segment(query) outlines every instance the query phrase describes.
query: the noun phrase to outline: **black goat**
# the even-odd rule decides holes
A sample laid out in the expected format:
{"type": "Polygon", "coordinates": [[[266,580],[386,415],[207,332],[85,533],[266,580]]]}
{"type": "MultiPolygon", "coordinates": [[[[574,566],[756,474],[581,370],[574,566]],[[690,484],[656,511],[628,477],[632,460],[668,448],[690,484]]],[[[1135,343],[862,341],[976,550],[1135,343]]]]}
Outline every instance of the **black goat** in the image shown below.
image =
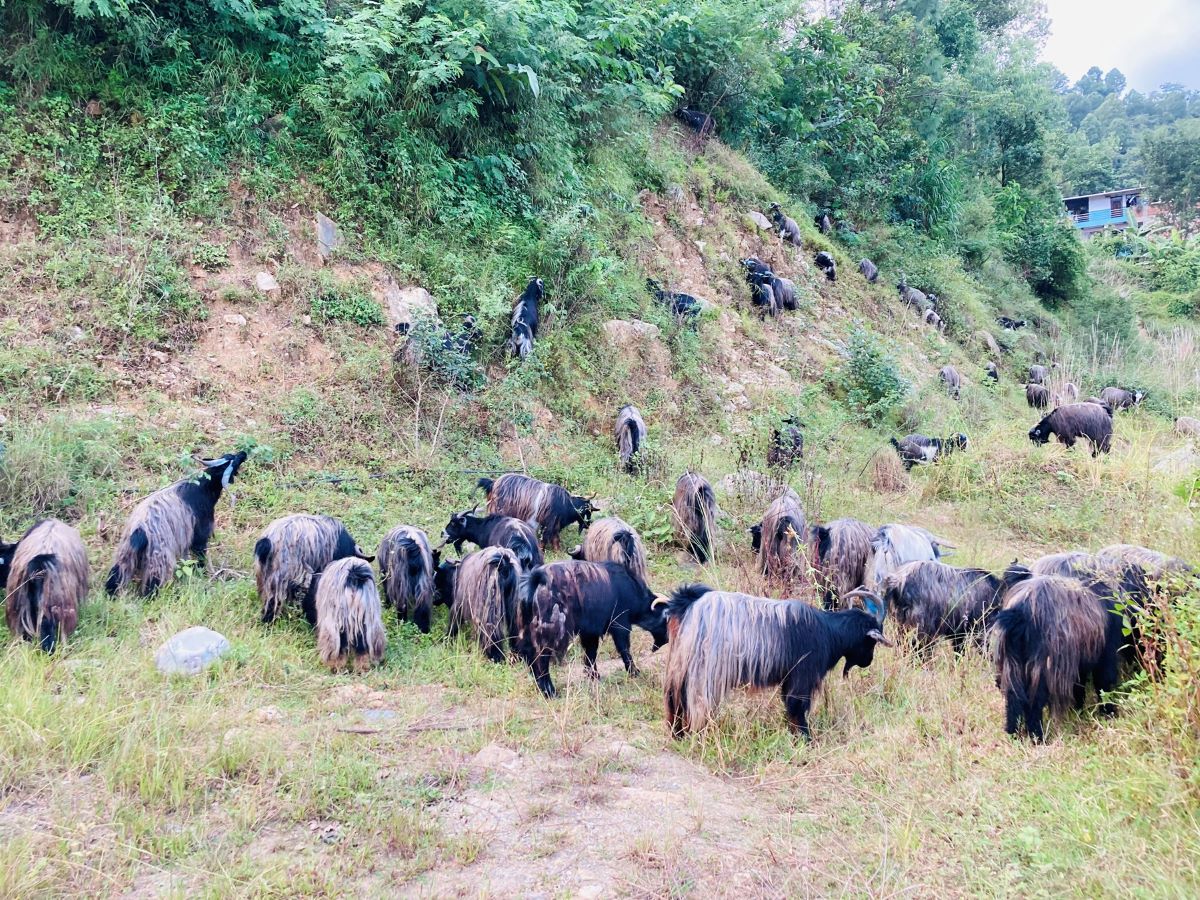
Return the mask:
{"type": "Polygon", "coordinates": [[[771,219],[774,224],[781,239],[791,243],[795,246],[802,246],[802,236],[797,222],[785,214],[778,203],[772,203],[770,207],[771,219]]]}
{"type": "Polygon", "coordinates": [[[452,544],[456,553],[461,554],[464,542],[471,542],[480,548],[501,547],[512,550],[523,570],[527,572],[544,563],[543,555],[536,535],[536,522],[498,514],[491,514],[481,517],[475,515],[473,510],[452,514],[444,530],[443,542],[452,544]]]}
{"type": "Polygon", "coordinates": [[[572,524],[577,524],[581,533],[590,525],[592,514],[598,510],[588,498],[572,495],[564,488],[517,473],[508,473],[496,479],[481,478],[476,484],[486,492],[488,512],[529,521],[536,521],[540,527],[542,543],[553,549],[558,549],[562,530],[572,524]]]}
{"type": "Polygon", "coordinates": [[[1022,319],[1016,319],[1006,316],[1000,316],[996,318],[997,324],[1008,330],[1017,330],[1026,327],[1028,323],[1022,319]]]}
{"type": "Polygon", "coordinates": [[[36,643],[44,651],[53,652],[59,640],[70,636],[77,629],[79,605],[86,599],[89,585],[89,566],[85,547],[78,530],[56,519],[47,519],[35,524],[14,544],[0,542],[0,588],[6,591],[6,623],[14,636],[36,643]]]}
{"type": "Polygon", "coordinates": [[[1093,457],[1110,451],[1113,429],[1111,414],[1105,407],[1089,402],[1063,405],[1046,415],[1028,434],[1031,441],[1039,445],[1047,443],[1051,434],[1068,447],[1073,447],[1078,438],[1085,438],[1091,444],[1093,457]]]}
{"type": "Polygon", "coordinates": [[[393,606],[400,620],[410,619],[422,633],[428,634],[434,600],[434,574],[440,563],[439,551],[430,549],[428,536],[419,528],[400,524],[389,531],[380,544],[376,555],[387,603],[393,606]]]}
{"type": "Polygon", "coordinates": [[[995,362],[989,360],[985,365],[986,376],[995,383],[999,383],[999,375],[998,368],[995,362]]]}
{"type": "Polygon", "coordinates": [[[823,211],[814,217],[814,223],[822,235],[828,235],[833,229],[833,225],[831,217],[828,211],[823,211]]]}
{"type": "Polygon", "coordinates": [[[836,282],[836,263],[832,255],[825,251],[820,251],[815,255],[814,260],[815,265],[823,272],[827,280],[831,282],[836,282]]]}
{"type": "Polygon", "coordinates": [[[853,518],[842,518],[823,525],[810,526],[811,557],[817,586],[821,592],[824,609],[835,609],[855,589],[865,584],[868,565],[873,551],[872,542],[877,532],[876,528],[853,518]]]}
{"type": "Polygon", "coordinates": [[[676,110],[674,115],[690,128],[698,133],[700,137],[709,137],[715,129],[715,122],[711,115],[685,107],[676,110]]]}
{"type": "Polygon", "coordinates": [[[680,476],[677,482],[672,504],[674,515],[675,535],[680,544],[688,549],[700,563],[707,562],[711,555],[713,531],[718,513],[715,495],[711,485],[703,476],[689,471],[680,476]]]}
{"type": "Polygon", "coordinates": [[[1128,409],[1140,403],[1145,395],[1140,391],[1131,391],[1114,386],[1110,386],[1103,389],[1100,394],[1101,401],[1111,409],[1116,410],[1128,409]]]}
{"type": "Polygon", "coordinates": [[[945,439],[934,438],[919,434],[910,434],[901,439],[891,438],[891,443],[897,451],[906,470],[911,470],[914,465],[931,463],[956,450],[966,450],[970,444],[966,434],[958,433],[945,439]]]}
{"type": "Polygon", "coordinates": [[[509,342],[510,352],[524,360],[532,351],[534,342],[538,335],[540,320],[539,306],[545,291],[542,278],[532,277],[514,306],[511,319],[511,336],[509,342]]]}
{"type": "Polygon", "coordinates": [[[784,418],[782,428],[773,428],[769,442],[767,456],[767,465],[772,468],[791,469],[804,457],[804,437],[797,421],[793,418],[784,418]]]}
{"type": "Polygon", "coordinates": [[[858,271],[868,282],[872,284],[876,283],[879,275],[878,267],[869,259],[865,258],[858,263],[858,271]]]}
{"type": "Polygon", "coordinates": [[[657,301],[668,307],[675,318],[688,323],[690,327],[695,327],[696,320],[703,311],[705,305],[703,301],[689,294],[664,290],[656,280],[646,279],[647,288],[657,301]]]}

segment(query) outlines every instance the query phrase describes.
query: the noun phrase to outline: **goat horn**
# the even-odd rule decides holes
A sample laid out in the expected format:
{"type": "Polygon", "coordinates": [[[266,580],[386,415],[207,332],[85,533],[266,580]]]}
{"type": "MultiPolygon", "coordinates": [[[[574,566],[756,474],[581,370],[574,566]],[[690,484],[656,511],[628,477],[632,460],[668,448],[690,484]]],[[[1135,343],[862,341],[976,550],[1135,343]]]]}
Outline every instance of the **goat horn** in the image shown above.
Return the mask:
{"type": "Polygon", "coordinates": [[[654,609],[669,604],[670,598],[660,594],[656,595],[651,605],[651,609],[654,609]]]}
{"type": "Polygon", "coordinates": [[[890,648],[895,646],[893,642],[887,639],[879,629],[871,629],[868,633],[868,637],[872,638],[878,643],[890,648]]]}

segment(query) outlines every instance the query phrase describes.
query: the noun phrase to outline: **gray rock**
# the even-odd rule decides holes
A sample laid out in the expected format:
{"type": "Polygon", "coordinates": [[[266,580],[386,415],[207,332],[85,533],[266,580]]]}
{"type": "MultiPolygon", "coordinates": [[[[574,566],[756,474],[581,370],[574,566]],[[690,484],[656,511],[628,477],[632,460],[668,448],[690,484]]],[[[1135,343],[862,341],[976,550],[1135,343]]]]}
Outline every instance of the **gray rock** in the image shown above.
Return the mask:
{"type": "Polygon", "coordinates": [[[155,658],[157,669],[164,674],[178,674],[195,675],[226,654],[230,648],[229,642],[223,635],[202,626],[194,626],[175,635],[166,641],[159,649],[155,658]]]}
{"type": "Polygon", "coordinates": [[[256,286],[259,291],[267,294],[280,291],[280,287],[275,277],[270,272],[258,272],[255,277],[256,286]]]}
{"type": "Polygon", "coordinates": [[[322,260],[328,259],[332,252],[343,244],[343,240],[337,225],[322,213],[317,212],[315,222],[317,241],[317,248],[322,260]]]}
{"type": "Polygon", "coordinates": [[[667,199],[673,203],[681,203],[685,201],[686,195],[683,187],[678,184],[672,184],[667,187],[666,194],[667,199]]]}
{"type": "Polygon", "coordinates": [[[772,224],[762,212],[754,211],[749,211],[746,215],[751,224],[759,229],[768,231],[772,230],[772,224]]]}
{"type": "Polygon", "coordinates": [[[400,324],[412,325],[419,319],[436,319],[438,315],[437,305],[432,295],[424,288],[418,285],[409,285],[402,287],[389,275],[378,284],[375,294],[383,307],[389,327],[394,328],[400,324]]]}
{"type": "Polygon", "coordinates": [[[247,326],[247,320],[245,316],[240,314],[227,314],[222,317],[225,324],[236,327],[247,326]]]}

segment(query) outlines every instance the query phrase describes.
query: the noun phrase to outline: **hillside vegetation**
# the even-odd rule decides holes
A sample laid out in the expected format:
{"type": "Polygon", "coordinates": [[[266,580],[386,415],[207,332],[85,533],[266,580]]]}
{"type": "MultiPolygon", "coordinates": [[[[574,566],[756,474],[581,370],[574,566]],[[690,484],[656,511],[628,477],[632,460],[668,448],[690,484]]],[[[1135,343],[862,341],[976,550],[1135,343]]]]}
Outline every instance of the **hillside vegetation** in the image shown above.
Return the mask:
{"type": "Polygon", "coordinates": [[[52,656],[14,640],[0,651],[0,896],[580,895],[1197,894],[1200,854],[1200,620],[1186,598],[1163,624],[1171,644],[1158,681],[1139,675],[1120,691],[1117,718],[1070,713],[1039,746],[1008,739],[990,662],[978,651],[880,649],[872,668],[828,680],[807,744],[789,734],[775,692],[735,697],[706,732],[676,743],[662,726],[662,657],[638,631],[636,679],[602,646],[599,682],[586,679],[577,651],[555,672],[560,698],[544,701],[523,666],[489,664],[468,639],[448,640],[444,608],[427,636],[386,610],[387,660],[365,676],[327,674],[301,617],[260,624],[251,547],[271,519],[297,511],[338,515],[364,548],[402,521],[439,536],[450,513],[478,504],[477,478],[516,469],[569,487],[635,526],[647,543],[656,591],[685,582],[814,599],[811,584],[764,584],[745,533],[781,486],[764,468],[769,431],[787,414],[804,422],[805,460],[787,476],[813,523],[843,517],[921,524],[956,547],[953,563],[995,569],[1057,550],[1130,542],[1200,561],[1198,450],[1172,419],[1200,413],[1196,244],[1107,237],[1084,248],[1057,210],[1068,102],[1053,71],[1034,61],[1038,18],[1025,2],[846,3],[837,17],[808,21],[796,2],[608,2],[147,4],[22,1],[0,9],[0,532],[8,540],[48,515],[78,526],[90,552],[94,587],[77,632],[52,656]],[[251,454],[219,506],[207,571],[189,561],[155,598],[105,597],[100,585],[125,518],[139,498],[194,470],[193,452],[251,454]],[[1086,397],[1113,383],[1147,391],[1141,406],[1118,414],[1111,454],[1032,446],[1022,380],[1033,362],[1054,363],[1053,390],[1072,380],[1086,397]],[[721,512],[714,560],[699,566],[674,543],[669,501],[677,476],[690,467],[714,483],[721,512]],[[224,633],[232,652],[197,678],[166,679],[154,669],[153,652],[168,636],[197,623],[224,633]],[[739,260],[751,254],[797,283],[799,310],[764,320],[751,305],[739,260]],[[506,353],[511,303],[532,274],[545,280],[544,328],[526,361],[506,353]],[[910,432],[970,434],[970,451],[905,474],[886,439],[910,432]],[[471,313],[483,335],[471,356],[443,346],[436,322],[419,318],[407,344],[392,328],[419,286],[449,329],[471,313]],[[622,403],[640,407],[650,431],[635,474],[620,473],[610,428],[622,403]],[[645,289],[646,277],[707,301],[695,330],[675,320],[645,289]],[[789,247],[747,218],[777,201],[800,222],[805,246],[789,247]],[[941,296],[945,333],[924,325],[894,290],[898,279],[941,296]],[[716,135],[705,140],[669,115],[682,104],[714,112],[716,135]],[[961,400],[950,399],[937,375],[949,363],[965,376],[961,400]],[[318,245],[318,216],[337,223],[337,247],[318,245]],[[983,375],[991,340],[1001,344],[997,385],[983,375]],[[821,249],[839,264],[832,284],[812,264],[821,249]],[[863,256],[881,267],[875,286],[854,271],[863,256]],[[1001,331],[996,315],[1028,318],[1028,329],[1001,331]],[[822,235],[812,217],[827,209],[838,227],[822,235]]]}

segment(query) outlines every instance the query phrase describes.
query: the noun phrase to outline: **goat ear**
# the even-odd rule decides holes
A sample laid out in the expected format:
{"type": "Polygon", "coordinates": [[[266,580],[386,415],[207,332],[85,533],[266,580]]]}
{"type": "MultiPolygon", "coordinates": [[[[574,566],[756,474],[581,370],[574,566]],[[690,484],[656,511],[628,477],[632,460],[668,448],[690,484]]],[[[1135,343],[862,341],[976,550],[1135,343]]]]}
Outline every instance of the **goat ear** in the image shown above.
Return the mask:
{"type": "Polygon", "coordinates": [[[894,643],[887,639],[879,629],[871,629],[867,636],[886,647],[891,648],[895,646],[894,643]]]}

